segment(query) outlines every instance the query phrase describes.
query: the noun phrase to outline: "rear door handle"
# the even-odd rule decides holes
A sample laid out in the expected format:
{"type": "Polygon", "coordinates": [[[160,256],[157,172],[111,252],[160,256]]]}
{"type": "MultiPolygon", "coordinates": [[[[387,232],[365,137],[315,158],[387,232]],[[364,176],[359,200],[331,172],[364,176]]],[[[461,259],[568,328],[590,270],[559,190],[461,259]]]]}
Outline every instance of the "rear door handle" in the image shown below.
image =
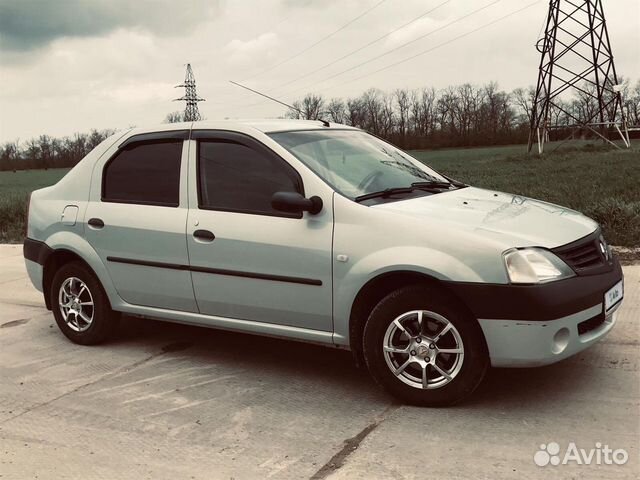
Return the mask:
{"type": "Polygon", "coordinates": [[[215,236],[211,231],[200,229],[193,231],[193,235],[196,239],[208,242],[212,242],[215,238],[215,236]]]}
{"type": "Polygon", "coordinates": [[[88,225],[89,225],[94,228],[99,229],[103,228],[104,226],[104,221],[98,218],[92,218],[88,220],[88,225]]]}

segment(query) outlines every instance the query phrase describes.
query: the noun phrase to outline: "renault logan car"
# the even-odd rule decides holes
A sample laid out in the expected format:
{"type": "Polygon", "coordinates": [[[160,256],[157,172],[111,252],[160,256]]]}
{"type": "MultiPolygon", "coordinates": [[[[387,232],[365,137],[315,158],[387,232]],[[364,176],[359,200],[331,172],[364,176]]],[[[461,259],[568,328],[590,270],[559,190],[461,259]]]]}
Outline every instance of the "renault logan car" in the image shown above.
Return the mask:
{"type": "Polygon", "coordinates": [[[316,121],[278,121],[175,124],[118,133],[100,144],[55,185],[32,193],[24,252],[31,281],[42,293],[62,332],[74,343],[96,344],[109,336],[120,313],[189,324],[289,338],[350,349],[378,383],[404,401],[421,405],[446,405],[461,400],[479,385],[488,367],[525,367],[549,364],[578,353],[606,335],[614,325],[623,294],[622,271],[595,222],[575,211],[521,196],[472,187],[438,173],[401,150],[359,129],[316,121]]]}

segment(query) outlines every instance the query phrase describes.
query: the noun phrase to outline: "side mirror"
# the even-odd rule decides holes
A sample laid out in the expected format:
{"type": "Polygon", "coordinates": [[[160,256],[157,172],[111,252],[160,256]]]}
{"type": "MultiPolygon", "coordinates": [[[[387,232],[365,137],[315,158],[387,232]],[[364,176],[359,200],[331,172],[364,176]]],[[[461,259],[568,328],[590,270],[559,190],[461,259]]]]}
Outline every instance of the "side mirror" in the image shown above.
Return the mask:
{"type": "Polygon", "coordinates": [[[272,197],[271,204],[274,209],[280,211],[290,213],[300,213],[307,210],[310,214],[316,214],[320,212],[324,206],[321,198],[317,196],[313,196],[307,199],[299,193],[295,192],[276,192],[272,197]]]}

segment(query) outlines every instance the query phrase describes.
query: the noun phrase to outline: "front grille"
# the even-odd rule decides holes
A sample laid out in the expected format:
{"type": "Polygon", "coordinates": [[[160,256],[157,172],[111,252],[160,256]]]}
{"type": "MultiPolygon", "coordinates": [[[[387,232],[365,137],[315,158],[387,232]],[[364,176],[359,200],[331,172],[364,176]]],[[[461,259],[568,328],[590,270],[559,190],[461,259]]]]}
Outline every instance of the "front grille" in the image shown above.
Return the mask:
{"type": "Polygon", "coordinates": [[[594,241],[587,244],[563,253],[562,259],[572,267],[576,269],[582,269],[601,265],[603,263],[603,259],[599,251],[597,243],[594,241]]]}
{"type": "Polygon", "coordinates": [[[579,240],[558,248],[552,249],[558,256],[574,270],[579,273],[586,270],[590,270],[605,265],[605,259],[600,249],[600,232],[597,231],[592,234],[579,240]]]}
{"type": "Polygon", "coordinates": [[[605,319],[605,315],[606,314],[602,313],[588,320],[582,322],[578,324],[578,331],[579,335],[582,335],[596,329],[604,323],[605,319]]]}

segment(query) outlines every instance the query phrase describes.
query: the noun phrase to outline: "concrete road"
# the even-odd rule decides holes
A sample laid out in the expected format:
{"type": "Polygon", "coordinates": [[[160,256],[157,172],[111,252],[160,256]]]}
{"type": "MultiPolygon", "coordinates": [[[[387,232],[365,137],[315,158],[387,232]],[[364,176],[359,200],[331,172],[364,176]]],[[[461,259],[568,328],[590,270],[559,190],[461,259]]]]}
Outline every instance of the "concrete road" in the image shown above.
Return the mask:
{"type": "Polygon", "coordinates": [[[422,409],[399,405],[373,385],[365,373],[354,367],[349,352],[253,336],[125,318],[118,338],[105,345],[90,348],[72,344],[59,332],[39,293],[27,282],[20,246],[1,246],[0,251],[0,479],[103,478],[107,479],[384,478],[639,478],[639,448],[640,266],[625,267],[626,297],[619,323],[606,340],[582,354],[556,365],[538,369],[493,370],[471,401],[450,409],[422,409]],[[587,451],[599,446],[592,462],[603,455],[604,445],[628,452],[626,465],[580,465],[536,466],[533,455],[548,442],[558,442],[563,457],[570,442],[587,451]]]}

